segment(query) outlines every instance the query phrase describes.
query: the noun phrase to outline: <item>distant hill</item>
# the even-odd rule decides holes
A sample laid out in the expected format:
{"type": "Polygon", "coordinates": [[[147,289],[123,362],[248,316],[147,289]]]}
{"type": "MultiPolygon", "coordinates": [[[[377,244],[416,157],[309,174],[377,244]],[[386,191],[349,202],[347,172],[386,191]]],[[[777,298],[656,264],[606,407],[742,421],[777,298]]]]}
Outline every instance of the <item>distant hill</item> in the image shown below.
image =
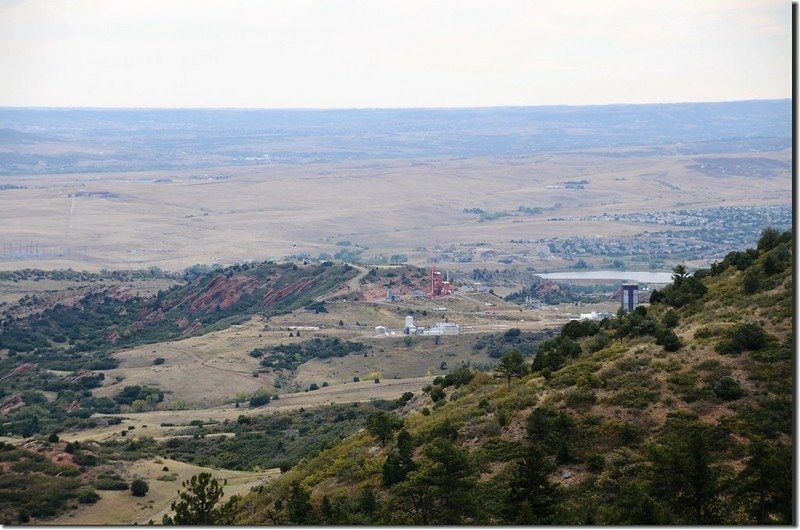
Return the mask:
{"type": "Polygon", "coordinates": [[[0,142],[6,146],[24,143],[31,143],[38,140],[43,140],[44,138],[38,135],[23,132],[8,128],[0,128],[0,142]]]}
{"type": "Polygon", "coordinates": [[[540,345],[530,374],[514,376],[512,357],[507,358],[510,380],[460,368],[407,402],[401,413],[377,413],[367,420],[366,429],[294,467],[273,482],[231,503],[240,524],[560,524],[644,525],[649,524],[794,524],[792,459],[793,251],[791,234],[766,229],[756,249],[732,253],[709,269],[688,274],[678,266],[672,284],[652,294],[651,305],[600,323],[569,323],[558,337],[540,345]]]}
{"type": "Polygon", "coordinates": [[[55,154],[27,149],[0,153],[0,174],[170,169],[228,165],[325,162],[395,158],[506,156],[524,156],[557,151],[598,150],[609,156],[627,156],[774,151],[791,147],[791,100],[784,100],[638,105],[568,106],[434,109],[299,110],[235,110],[191,109],[179,110],[46,109],[0,108],[0,125],[26,133],[45,129],[49,137],[76,144],[70,153],[55,154]],[[109,154],[97,156],[98,149],[109,154]]]}

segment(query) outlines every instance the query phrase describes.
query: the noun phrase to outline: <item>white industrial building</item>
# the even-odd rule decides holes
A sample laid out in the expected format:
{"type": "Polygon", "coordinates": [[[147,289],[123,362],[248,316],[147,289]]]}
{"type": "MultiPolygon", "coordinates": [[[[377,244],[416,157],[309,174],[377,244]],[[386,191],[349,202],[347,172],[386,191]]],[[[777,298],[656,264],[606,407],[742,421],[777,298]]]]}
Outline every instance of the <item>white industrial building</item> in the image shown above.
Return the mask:
{"type": "Polygon", "coordinates": [[[435,324],[435,325],[428,329],[425,329],[420,333],[425,336],[440,335],[459,335],[459,328],[458,324],[453,323],[449,322],[439,322],[435,324]]]}

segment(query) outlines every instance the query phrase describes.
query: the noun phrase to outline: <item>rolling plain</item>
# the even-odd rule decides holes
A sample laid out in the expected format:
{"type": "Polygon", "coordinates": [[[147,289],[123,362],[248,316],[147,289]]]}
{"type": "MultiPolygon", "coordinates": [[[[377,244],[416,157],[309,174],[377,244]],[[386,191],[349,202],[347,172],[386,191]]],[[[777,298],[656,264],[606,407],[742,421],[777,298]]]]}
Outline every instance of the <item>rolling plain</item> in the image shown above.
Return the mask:
{"type": "MultiPolygon", "coordinates": [[[[620,282],[575,281],[569,285],[538,279],[537,272],[600,269],[669,271],[682,264],[693,270],[719,261],[729,252],[755,246],[763,227],[788,228],[791,221],[791,153],[786,113],[788,101],[566,108],[401,111],[112,111],[0,110],[0,406],[3,414],[0,468],[21,480],[43,472],[41,492],[66,479],[89,500],[98,484],[145,479],[151,488],[141,500],[122,490],[104,489],[94,502],[66,498],[60,506],[35,513],[35,506],[0,502],[0,521],[66,524],[142,524],[168,513],[181,481],[205,471],[227,482],[226,497],[256,491],[344,440],[363,442],[367,418],[384,411],[401,411],[422,426],[420,408],[454,410],[433,404],[429,393],[447,376],[473,370],[481,384],[490,385],[499,359],[516,348],[530,361],[543,343],[552,344],[565,324],[591,312],[615,314],[621,303],[613,295],[620,282]],[[422,336],[402,333],[409,315],[418,327],[457,322],[458,335],[422,336]],[[430,273],[434,265],[453,283],[454,293],[432,295],[430,273]]],[[[606,350],[632,366],[649,355],[648,371],[668,364],[652,340],[622,352],[616,342],[606,350]]],[[[567,391],[536,375],[524,383],[555,403],[567,391]]],[[[686,342],[709,323],[685,309],[679,335],[686,342]]],[[[682,358],[685,363],[720,362],[707,340],[682,358]]],[[[532,407],[510,387],[491,390],[512,407],[532,407]]],[[[678,391],[648,410],[662,423],[678,391]]],[[[762,281],[785,299],[784,273],[762,281]]],[[[739,276],[713,282],[719,296],[728,296],[739,276]]],[[[515,441],[526,428],[518,418],[503,429],[515,441]]],[[[675,362],[652,385],[671,388],[675,362]]],[[[713,421],[722,409],[696,407],[704,420],[713,421]]],[[[750,372],[726,361],[732,374],[744,381],[750,372]]],[[[602,409],[632,423],[630,409],[602,409]]],[[[766,329],[784,341],[785,321],[766,329]]],[[[555,375],[569,380],[570,367],[586,368],[577,360],[555,375]]],[[[763,384],[749,382],[744,390],[761,392],[763,384]]],[[[587,374],[581,385],[601,384],[587,374]]]]}

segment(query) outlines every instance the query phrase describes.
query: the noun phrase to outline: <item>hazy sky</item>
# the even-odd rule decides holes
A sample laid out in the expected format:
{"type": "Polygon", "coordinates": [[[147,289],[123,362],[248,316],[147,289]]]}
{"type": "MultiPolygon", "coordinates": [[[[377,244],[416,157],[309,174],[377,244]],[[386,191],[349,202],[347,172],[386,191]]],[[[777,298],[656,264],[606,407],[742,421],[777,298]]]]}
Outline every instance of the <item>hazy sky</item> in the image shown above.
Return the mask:
{"type": "Polygon", "coordinates": [[[715,101],[791,97],[791,3],[787,0],[135,0],[0,0],[0,106],[188,107],[381,107],[480,106],[715,101]]]}

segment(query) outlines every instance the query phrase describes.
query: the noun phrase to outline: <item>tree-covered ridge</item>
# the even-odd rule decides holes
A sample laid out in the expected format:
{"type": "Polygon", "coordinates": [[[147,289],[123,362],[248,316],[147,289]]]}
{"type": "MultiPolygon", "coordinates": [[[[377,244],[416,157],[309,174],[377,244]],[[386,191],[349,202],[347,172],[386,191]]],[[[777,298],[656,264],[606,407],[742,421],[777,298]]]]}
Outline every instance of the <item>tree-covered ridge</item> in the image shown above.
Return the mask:
{"type": "Polygon", "coordinates": [[[356,274],[352,267],[327,263],[317,266],[266,263],[238,265],[201,275],[185,285],[178,285],[149,298],[136,297],[114,289],[104,289],[90,294],[70,305],[62,304],[21,320],[7,319],[0,323],[0,347],[16,353],[27,353],[68,344],[67,352],[72,353],[167,340],[236,318],[242,319],[256,313],[273,314],[289,311],[311,301],[314,297],[332,290],[356,274]]]}
{"type": "Polygon", "coordinates": [[[255,314],[271,315],[290,311],[313,301],[315,297],[333,291],[357,273],[351,266],[329,263],[313,266],[265,262],[207,271],[185,284],[176,286],[148,298],[133,296],[121,287],[104,287],[67,304],[61,304],[23,318],[6,317],[0,324],[0,350],[8,352],[0,360],[0,405],[4,410],[0,433],[26,436],[76,426],[90,426],[92,412],[118,412],[117,404],[109,398],[92,398],[91,388],[99,386],[103,376],[93,371],[115,368],[119,362],[111,354],[112,350],[145,343],[172,340],[192,334],[203,333],[245,320],[255,314]],[[57,392],[56,399],[48,400],[41,391],[57,392]],[[71,372],[65,375],[53,372],[71,372]]]}
{"type": "Polygon", "coordinates": [[[324,524],[792,524],[792,320],[791,235],[766,230],[756,250],[733,253],[707,271],[688,272],[677,267],[673,281],[650,306],[599,324],[570,324],[556,339],[540,348],[530,374],[518,367],[520,357],[511,353],[497,377],[479,373],[459,386],[433,385],[427,395],[410,400],[403,415],[395,413],[295,467],[270,484],[236,502],[237,524],[319,523],[324,524]]]}

